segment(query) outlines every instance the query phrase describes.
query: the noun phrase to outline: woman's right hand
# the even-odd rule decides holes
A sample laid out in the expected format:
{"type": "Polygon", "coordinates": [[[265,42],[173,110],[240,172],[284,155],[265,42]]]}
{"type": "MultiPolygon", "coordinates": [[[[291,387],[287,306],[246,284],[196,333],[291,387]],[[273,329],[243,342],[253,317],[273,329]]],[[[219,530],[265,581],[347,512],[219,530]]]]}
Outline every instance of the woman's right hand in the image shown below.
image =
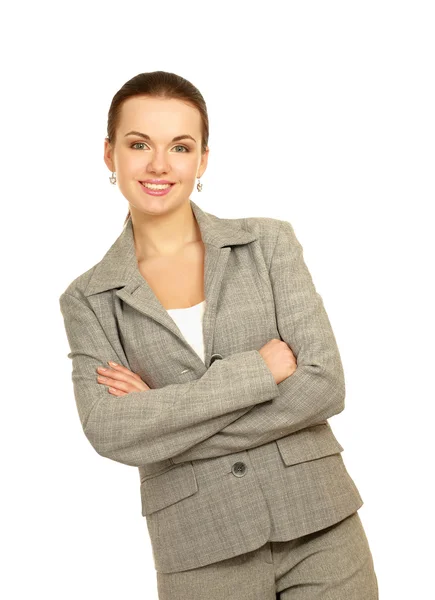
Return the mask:
{"type": "Polygon", "coordinates": [[[297,366],[297,361],[291,349],[284,341],[277,339],[272,339],[262,347],[259,351],[262,357],[271,371],[277,384],[293,374],[296,370],[297,366]]]}

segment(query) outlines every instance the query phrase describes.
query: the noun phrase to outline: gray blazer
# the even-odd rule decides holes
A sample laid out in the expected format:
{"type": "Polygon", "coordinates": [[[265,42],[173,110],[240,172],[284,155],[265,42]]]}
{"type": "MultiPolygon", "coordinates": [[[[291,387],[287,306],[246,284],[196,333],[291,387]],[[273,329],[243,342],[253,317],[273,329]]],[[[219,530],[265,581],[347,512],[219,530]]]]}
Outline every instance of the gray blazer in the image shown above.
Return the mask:
{"type": "Polygon", "coordinates": [[[359,509],[364,503],[340,456],[343,450],[326,419],[344,410],[345,384],[341,360],[330,322],[303,258],[303,250],[289,222],[267,217],[224,219],[205,212],[190,200],[205,246],[204,280],[206,305],[203,321],[205,364],[194,351],[140,273],[135,254],[131,219],[101,261],[70,283],[59,299],[70,349],[74,394],[84,434],[99,455],[139,469],[142,516],[146,517],[156,570],[168,573],[198,567],[256,549],[268,541],[289,540],[329,526],[359,509]],[[97,366],[107,366],[108,359],[116,361],[138,374],[152,389],[116,398],[97,379],[97,366]],[[258,350],[273,337],[287,342],[297,359],[296,372],[278,385],[258,350]]]}

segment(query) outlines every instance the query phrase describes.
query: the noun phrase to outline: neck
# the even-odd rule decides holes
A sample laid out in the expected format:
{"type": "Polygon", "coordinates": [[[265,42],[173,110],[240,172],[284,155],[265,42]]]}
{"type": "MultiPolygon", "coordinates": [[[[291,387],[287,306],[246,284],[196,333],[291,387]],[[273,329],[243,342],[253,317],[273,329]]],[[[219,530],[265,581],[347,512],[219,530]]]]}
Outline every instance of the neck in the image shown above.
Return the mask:
{"type": "Polygon", "coordinates": [[[190,200],[187,200],[173,210],[158,214],[152,214],[137,210],[134,206],[130,206],[137,262],[156,257],[169,257],[177,254],[188,244],[201,241],[201,233],[190,204],[190,200]]]}

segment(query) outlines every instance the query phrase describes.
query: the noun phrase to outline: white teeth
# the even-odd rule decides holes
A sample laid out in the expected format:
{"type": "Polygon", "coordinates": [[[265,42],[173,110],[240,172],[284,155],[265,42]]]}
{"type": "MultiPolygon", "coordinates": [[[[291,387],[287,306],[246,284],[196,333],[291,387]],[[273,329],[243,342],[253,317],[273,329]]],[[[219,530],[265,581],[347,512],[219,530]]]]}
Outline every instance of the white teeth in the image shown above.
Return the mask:
{"type": "Polygon", "coordinates": [[[170,187],[171,184],[158,184],[142,183],[143,186],[151,189],[158,190],[166,189],[166,188],[170,187]]]}

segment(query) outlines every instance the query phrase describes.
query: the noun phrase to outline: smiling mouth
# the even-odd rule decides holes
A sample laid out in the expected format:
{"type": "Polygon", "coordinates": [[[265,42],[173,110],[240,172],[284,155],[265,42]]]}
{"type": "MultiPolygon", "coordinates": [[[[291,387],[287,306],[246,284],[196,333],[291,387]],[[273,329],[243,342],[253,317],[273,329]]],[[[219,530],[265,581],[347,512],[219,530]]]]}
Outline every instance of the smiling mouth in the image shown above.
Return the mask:
{"type": "Polygon", "coordinates": [[[154,184],[143,182],[142,181],[140,182],[143,187],[154,190],[163,190],[168,188],[175,184],[174,183],[170,184],[154,184]]]}

